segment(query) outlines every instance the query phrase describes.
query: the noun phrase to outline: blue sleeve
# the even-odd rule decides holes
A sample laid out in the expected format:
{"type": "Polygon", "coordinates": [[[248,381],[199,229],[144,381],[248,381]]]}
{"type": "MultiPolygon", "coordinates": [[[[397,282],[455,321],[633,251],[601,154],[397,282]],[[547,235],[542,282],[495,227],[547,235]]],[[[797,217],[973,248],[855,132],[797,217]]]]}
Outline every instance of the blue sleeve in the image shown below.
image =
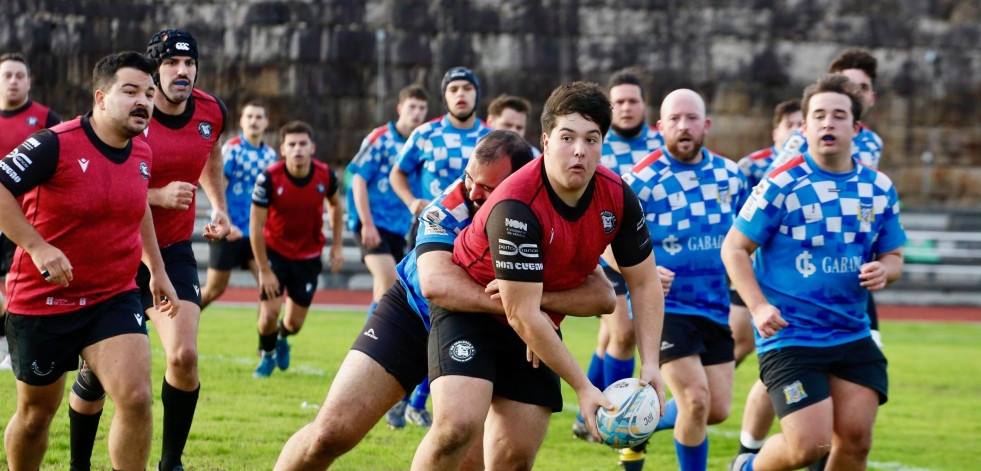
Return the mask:
{"type": "Polygon", "coordinates": [[[743,207],[749,197],[752,187],[749,182],[749,179],[746,174],[740,171],[741,172],[737,172],[737,177],[740,184],[740,188],[736,195],[734,195],[733,208],[737,210],[743,207]]]}
{"type": "Polygon", "coordinates": [[[422,147],[424,139],[420,136],[418,129],[412,132],[399,155],[396,163],[397,167],[407,174],[411,175],[415,173],[421,164],[422,147]]]}
{"type": "Polygon", "coordinates": [[[223,172],[226,178],[231,179],[236,163],[234,157],[233,147],[227,144],[223,145],[221,150],[223,165],[223,172]]]}
{"type": "Polygon", "coordinates": [[[773,183],[768,177],[753,189],[735,221],[734,227],[756,243],[763,246],[779,229],[785,210],[783,203],[785,196],[782,188],[773,183]]]}
{"type": "Polygon", "coordinates": [[[416,245],[420,246],[426,243],[453,244],[458,235],[460,227],[464,225],[459,221],[450,213],[440,206],[435,204],[431,204],[419,216],[420,223],[416,235],[416,245]]]}
{"type": "Polygon", "coordinates": [[[380,168],[380,158],[379,158],[381,138],[372,143],[366,138],[359,151],[352,161],[350,166],[352,173],[360,176],[367,181],[371,181],[380,168]]]}
{"type": "Polygon", "coordinates": [[[901,225],[899,216],[900,210],[898,195],[894,187],[890,187],[888,194],[888,203],[883,214],[883,222],[873,247],[873,252],[877,254],[885,253],[896,249],[903,245],[907,240],[905,232],[901,225]]]}

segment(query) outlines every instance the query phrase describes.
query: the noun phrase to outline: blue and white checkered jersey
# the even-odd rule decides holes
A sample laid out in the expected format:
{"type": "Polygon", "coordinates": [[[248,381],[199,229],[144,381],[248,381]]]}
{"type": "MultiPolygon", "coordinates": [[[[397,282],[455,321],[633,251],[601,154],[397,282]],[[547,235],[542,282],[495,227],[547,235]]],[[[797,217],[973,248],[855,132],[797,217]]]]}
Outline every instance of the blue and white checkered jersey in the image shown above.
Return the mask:
{"type": "Polygon", "coordinates": [[[725,269],[720,256],[721,245],[749,191],[746,178],[735,162],[702,149],[702,160],[694,164],[682,163],[670,156],[665,146],[646,157],[623,177],[637,195],[643,208],[653,244],[653,250],[658,264],[674,271],[676,275],[665,301],[665,312],[672,314],[703,316],[717,323],[727,325],[730,301],[725,269]]]}
{"type": "Polygon", "coordinates": [[[258,176],[268,167],[277,161],[277,154],[275,150],[264,143],[257,148],[248,143],[243,134],[226,142],[221,149],[223,164],[223,172],[228,182],[225,193],[229,216],[233,224],[242,230],[244,237],[248,237],[252,195],[258,176]]]}
{"type": "Polygon", "coordinates": [[[899,220],[899,199],[891,180],[883,173],[859,163],[849,173],[830,173],[818,167],[808,153],[792,160],[777,173],[772,173],[754,189],[735,222],[735,228],[761,246],[755,253],[754,268],[757,280],[768,301],[778,309],[789,325],[767,339],[756,336],[757,353],[790,346],[830,346],[842,344],[870,336],[869,319],[866,311],[868,292],[858,277],[862,265],[874,260],[877,255],[897,249],[907,240],[899,220]]]}
{"type": "MultiPolygon", "coordinates": [[[[880,163],[883,144],[881,137],[863,124],[860,124],[860,130],[857,136],[852,140],[851,155],[867,166],[877,169],[880,163]]],[[[794,158],[808,151],[808,145],[800,129],[798,129],[787,138],[777,156],[773,160],[765,173],[767,174],[794,158]]]]}
{"type": "Polygon", "coordinates": [[[471,224],[471,216],[463,178],[460,177],[422,211],[419,217],[420,222],[416,237],[416,246],[396,267],[399,282],[404,286],[407,292],[407,299],[414,312],[419,315],[428,330],[431,326],[427,299],[422,296],[419,282],[416,262],[417,252],[421,249],[425,251],[433,247],[426,247],[427,243],[446,246],[446,250],[452,251],[453,243],[462,230],[471,224]]]}
{"type": "MultiPolygon", "coordinates": [[[[391,187],[389,183],[389,173],[407,139],[400,135],[393,121],[374,129],[363,141],[358,153],[349,165],[351,172],[362,177],[366,182],[371,215],[375,226],[392,233],[405,236],[412,221],[412,214],[391,187]]],[[[354,200],[353,191],[349,185],[347,192],[348,216],[348,228],[353,232],[360,230],[361,221],[354,200]]]]}
{"type": "Polygon", "coordinates": [[[774,158],[777,154],[776,148],[772,146],[770,147],[756,151],[740,159],[737,163],[747,177],[749,188],[755,187],[764,177],[774,158]]]}
{"type": "Polygon", "coordinates": [[[611,130],[605,135],[600,163],[620,175],[628,173],[631,169],[652,152],[664,145],[663,139],[657,130],[647,124],[636,137],[628,139],[621,137],[611,130]]]}
{"type": "Polygon", "coordinates": [[[422,192],[421,198],[432,200],[461,175],[479,138],[493,131],[479,118],[471,129],[459,129],[451,125],[448,114],[442,117],[422,124],[413,131],[398,158],[397,166],[409,176],[417,175],[420,180],[422,192]]]}

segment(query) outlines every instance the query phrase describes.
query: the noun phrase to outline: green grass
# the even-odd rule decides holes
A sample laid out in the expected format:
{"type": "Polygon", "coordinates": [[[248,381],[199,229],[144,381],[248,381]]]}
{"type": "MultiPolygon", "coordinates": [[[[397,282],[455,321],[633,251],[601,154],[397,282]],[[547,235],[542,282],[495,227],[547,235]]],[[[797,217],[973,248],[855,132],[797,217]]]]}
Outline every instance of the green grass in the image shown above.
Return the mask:
{"type": "MultiPolygon", "coordinates": [[[[201,398],[185,456],[188,470],[270,470],[281,448],[290,435],[313,418],[328,389],[332,377],[364,321],[363,313],[337,312],[312,312],[303,331],[293,339],[293,367],[287,372],[276,371],[269,380],[254,380],[250,375],[256,363],[255,314],[253,310],[213,307],[204,312],[199,342],[202,385],[201,398]]],[[[891,399],[879,412],[869,469],[944,470],[973,469],[978,465],[981,433],[981,325],[884,322],[882,328],[890,361],[891,399]]],[[[536,470],[616,470],[616,454],[604,446],[573,440],[570,431],[576,400],[570,388],[564,386],[565,411],[553,415],[548,435],[536,461],[536,470]]],[[[389,431],[381,421],[355,450],[339,459],[332,470],[406,470],[424,431],[412,425],[401,431],[389,431]]],[[[736,371],[735,402],[730,420],[710,428],[709,469],[723,469],[736,451],[743,399],[757,373],[754,357],[736,371]]],[[[565,341],[584,366],[594,348],[597,319],[569,319],[563,326],[565,341]]],[[[68,453],[67,399],[52,424],[50,444],[43,469],[67,469],[68,453]]],[[[155,421],[152,460],[158,460],[162,411],[158,396],[165,361],[156,335],[151,333],[153,352],[154,413],[155,421]]],[[[646,469],[677,469],[671,435],[662,433],[656,435],[649,450],[646,469]]],[[[0,429],[5,427],[16,406],[13,376],[5,373],[0,376],[0,429]]],[[[109,469],[105,439],[111,414],[111,404],[103,418],[93,460],[95,470],[109,469]]],[[[6,469],[5,455],[0,451],[0,469],[6,469]]]]}

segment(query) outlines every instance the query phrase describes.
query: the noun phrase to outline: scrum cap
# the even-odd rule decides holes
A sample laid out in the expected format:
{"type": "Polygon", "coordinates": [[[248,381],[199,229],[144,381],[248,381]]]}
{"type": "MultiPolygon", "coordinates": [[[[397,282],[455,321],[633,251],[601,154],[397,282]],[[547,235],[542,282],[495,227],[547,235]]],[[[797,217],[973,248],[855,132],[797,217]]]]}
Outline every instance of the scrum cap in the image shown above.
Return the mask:
{"type": "Polygon", "coordinates": [[[474,106],[475,111],[481,97],[481,89],[479,81],[473,71],[465,67],[455,67],[448,70],[444,75],[441,85],[441,94],[445,102],[445,93],[449,83],[456,80],[465,80],[471,83],[474,87],[476,91],[476,100],[474,106]]]}
{"type": "Polygon", "coordinates": [[[167,29],[159,32],[152,37],[147,46],[146,53],[147,57],[158,62],[158,63],[164,59],[175,56],[188,56],[198,62],[198,47],[196,41],[191,34],[185,31],[177,29],[167,29]]]}

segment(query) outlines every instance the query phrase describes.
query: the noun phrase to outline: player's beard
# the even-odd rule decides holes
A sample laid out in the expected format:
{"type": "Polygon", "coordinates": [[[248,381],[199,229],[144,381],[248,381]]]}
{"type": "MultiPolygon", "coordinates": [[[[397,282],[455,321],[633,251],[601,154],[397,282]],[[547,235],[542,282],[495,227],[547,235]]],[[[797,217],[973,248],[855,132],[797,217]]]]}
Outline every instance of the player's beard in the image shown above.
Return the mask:
{"type": "Polygon", "coordinates": [[[468,112],[464,113],[455,113],[451,111],[450,113],[453,117],[459,121],[463,122],[467,120],[474,114],[476,110],[476,106],[473,106],[468,112]]]}
{"type": "Polygon", "coordinates": [[[138,125],[130,123],[130,117],[133,116],[135,111],[128,114],[121,120],[116,120],[116,126],[120,134],[128,139],[135,137],[144,131],[149,124],[150,118],[150,111],[144,108],[145,116],[140,116],[145,119],[145,125],[138,125]]]}
{"type": "Polygon", "coordinates": [[[683,152],[678,149],[678,140],[671,142],[667,142],[666,146],[670,155],[679,161],[687,163],[693,161],[700,154],[703,147],[704,136],[697,138],[691,135],[692,150],[688,152],[683,152]]]}

